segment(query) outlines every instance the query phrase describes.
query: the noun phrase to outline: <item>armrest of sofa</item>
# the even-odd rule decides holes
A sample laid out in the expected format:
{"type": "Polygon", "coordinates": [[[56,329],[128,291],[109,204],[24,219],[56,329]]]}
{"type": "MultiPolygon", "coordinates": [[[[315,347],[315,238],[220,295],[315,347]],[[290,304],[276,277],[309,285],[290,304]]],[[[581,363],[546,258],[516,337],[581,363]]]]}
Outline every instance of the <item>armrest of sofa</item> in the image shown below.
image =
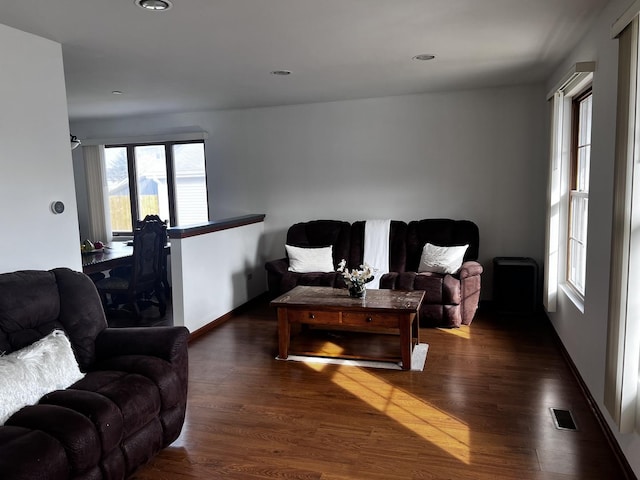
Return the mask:
{"type": "Polygon", "coordinates": [[[480,298],[481,282],[481,275],[483,272],[483,267],[477,261],[468,261],[463,263],[459,275],[461,286],[461,323],[468,326],[472,321],[477,310],[480,298]]]}
{"type": "Polygon", "coordinates": [[[379,286],[380,289],[389,289],[394,290],[396,285],[398,274],[397,272],[389,272],[382,275],[380,279],[379,286]]]}
{"type": "Polygon", "coordinates": [[[414,290],[415,283],[417,275],[416,272],[391,272],[383,275],[380,280],[380,289],[387,289],[411,291],[414,290]]]}
{"type": "Polygon", "coordinates": [[[289,260],[285,257],[280,259],[269,261],[265,263],[265,268],[269,273],[273,273],[282,275],[288,271],[289,264],[289,260]]]}
{"type": "Polygon", "coordinates": [[[281,286],[281,282],[284,275],[288,272],[289,262],[288,258],[285,258],[269,261],[265,263],[265,268],[267,272],[267,283],[270,297],[274,298],[283,293],[281,286]]]}
{"type": "Polygon", "coordinates": [[[462,281],[462,279],[474,276],[481,275],[483,272],[483,268],[481,264],[476,261],[465,261],[462,265],[459,271],[459,277],[462,281]]]}
{"type": "Polygon", "coordinates": [[[159,357],[171,363],[180,363],[187,351],[187,345],[190,333],[186,327],[133,327],[131,328],[108,328],[102,331],[96,339],[96,362],[116,356],[129,355],[145,355],[159,357]]]}
{"type": "Polygon", "coordinates": [[[160,358],[170,363],[177,373],[182,385],[182,395],[185,400],[188,381],[188,351],[189,329],[182,327],[142,327],[120,328],[108,328],[102,331],[96,340],[96,364],[114,357],[133,355],[142,355],[160,358]]]}

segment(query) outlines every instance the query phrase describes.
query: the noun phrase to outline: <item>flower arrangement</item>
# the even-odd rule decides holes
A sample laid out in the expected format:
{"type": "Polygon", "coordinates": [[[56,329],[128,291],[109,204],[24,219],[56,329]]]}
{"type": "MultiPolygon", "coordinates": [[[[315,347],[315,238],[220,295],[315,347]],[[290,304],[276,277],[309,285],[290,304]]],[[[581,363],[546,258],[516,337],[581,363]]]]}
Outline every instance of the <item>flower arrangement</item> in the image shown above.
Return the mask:
{"type": "Polygon", "coordinates": [[[346,260],[342,259],[338,266],[337,272],[341,272],[349,291],[350,296],[355,297],[364,297],[366,293],[365,284],[371,282],[374,278],[374,269],[369,265],[365,263],[360,265],[360,269],[354,269],[350,270],[346,269],[346,260]]]}

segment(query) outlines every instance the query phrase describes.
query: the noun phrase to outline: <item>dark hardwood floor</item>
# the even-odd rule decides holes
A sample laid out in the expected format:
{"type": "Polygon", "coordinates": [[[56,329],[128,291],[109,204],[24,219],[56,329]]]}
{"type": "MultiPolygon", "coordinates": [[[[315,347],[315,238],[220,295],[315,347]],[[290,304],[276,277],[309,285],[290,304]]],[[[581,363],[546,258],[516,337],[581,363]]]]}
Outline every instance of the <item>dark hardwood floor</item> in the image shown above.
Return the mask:
{"type": "MultiPolygon", "coordinates": [[[[358,479],[386,480],[415,479],[546,479],[550,480],[621,479],[625,477],[564,359],[546,319],[504,318],[481,312],[471,326],[453,330],[422,329],[421,340],[429,344],[427,361],[423,372],[410,372],[331,365],[312,365],[277,360],[277,314],[263,303],[235,317],[191,343],[189,401],[186,422],[180,438],[132,476],[136,479],[306,479],[335,480],[358,479]],[[571,410],[578,427],[578,431],[557,430],[550,411],[551,407],[571,410]]],[[[362,348],[363,342],[347,345],[352,339],[350,335],[313,333],[326,349],[362,348]]],[[[397,337],[380,334],[370,345],[375,350],[397,345],[397,337]]],[[[304,335],[297,340],[299,348],[307,348],[304,335]]]]}

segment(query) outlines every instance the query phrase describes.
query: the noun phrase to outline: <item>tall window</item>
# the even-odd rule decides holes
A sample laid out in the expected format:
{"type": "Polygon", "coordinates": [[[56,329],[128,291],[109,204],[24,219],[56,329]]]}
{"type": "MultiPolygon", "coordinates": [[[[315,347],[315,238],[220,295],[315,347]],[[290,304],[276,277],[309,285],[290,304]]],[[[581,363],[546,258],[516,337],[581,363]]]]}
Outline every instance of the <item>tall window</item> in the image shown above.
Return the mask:
{"type": "Polygon", "coordinates": [[[585,289],[588,204],[588,197],[590,166],[591,140],[592,94],[590,90],[573,99],[573,126],[569,201],[568,232],[567,282],[584,297],[585,289]]]}
{"type": "Polygon", "coordinates": [[[584,312],[584,302],[586,271],[586,253],[591,126],[591,87],[596,62],[580,62],[575,64],[548,94],[550,110],[550,154],[545,241],[545,253],[543,303],[547,312],[555,312],[559,295],[568,298],[578,310],[584,312]]]}
{"type": "Polygon", "coordinates": [[[171,226],[195,224],[208,221],[208,208],[204,145],[202,141],[194,142],[169,142],[150,144],[111,145],[105,146],[105,159],[111,223],[114,235],[131,234],[135,221],[149,214],[157,214],[171,226]]]}

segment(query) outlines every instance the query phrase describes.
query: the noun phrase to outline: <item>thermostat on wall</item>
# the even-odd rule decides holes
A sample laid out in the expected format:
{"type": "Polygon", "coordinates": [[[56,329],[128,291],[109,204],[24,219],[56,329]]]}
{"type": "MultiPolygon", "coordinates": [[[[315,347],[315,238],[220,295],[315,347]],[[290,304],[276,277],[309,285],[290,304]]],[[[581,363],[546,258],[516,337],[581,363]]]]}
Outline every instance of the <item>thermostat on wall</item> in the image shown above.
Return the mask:
{"type": "Polygon", "coordinates": [[[64,212],[65,206],[63,202],[61,201],[55,201],[50,204],[51,211],[55,214],[60,214],[64,212]]]}

